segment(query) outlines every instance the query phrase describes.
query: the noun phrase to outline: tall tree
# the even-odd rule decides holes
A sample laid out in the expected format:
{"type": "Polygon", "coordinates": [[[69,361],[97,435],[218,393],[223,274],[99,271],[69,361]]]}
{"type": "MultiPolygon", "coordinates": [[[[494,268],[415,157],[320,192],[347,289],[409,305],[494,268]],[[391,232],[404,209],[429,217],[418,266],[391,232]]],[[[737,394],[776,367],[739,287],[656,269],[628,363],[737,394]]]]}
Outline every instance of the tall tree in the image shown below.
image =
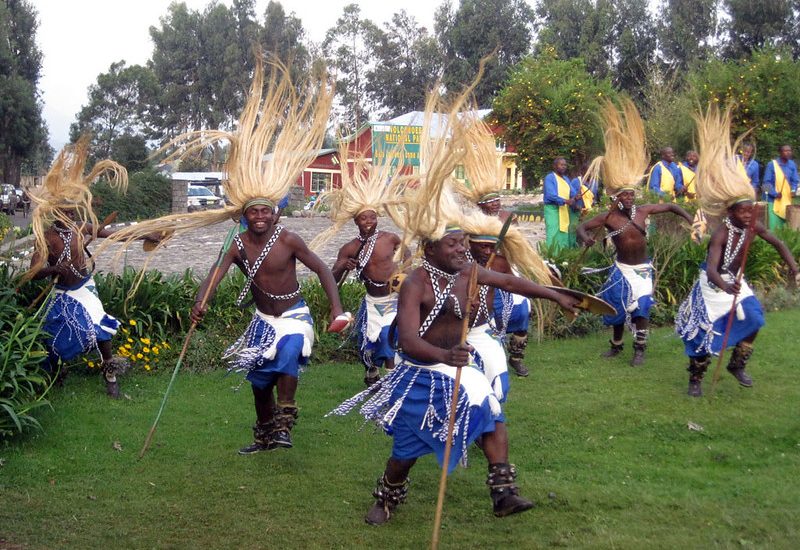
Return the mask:
{"type": "Polygon", "coordinates": [[[435,16],[435,30],[444,53],[445,65],[443,82],[449,90],[456,91],[475,77],[481,59],[496,51],[496,56],[487,64],[483,78],[475,90],[475,96],[480,106],[490,106],[494,95],[507,79],[510,68],[520,61],[530,50],[534,12],[525,0],[462,0],[455,11],[448,0],[437,9],[435,16]]]}
{"type": "Polygon", "coordinates": [[[537,52],[549,46],[554,46],[561,59],[582,58],[585,62],[587,68],[592,75],[601,78],[607,76],[610,71],[611,54],[615,36],[615,11],[613,3],[608,0],[540,0],[536,8],[538,36],[537,41],[537,52]]]}
{"type": "Polygon", "coordinates": [[[296,73],[300,74],[307,70],[310,59],[310,55],[308,49],[304,43],[305,33],[301,20],[293,13],[287,15],[281,3],[270,0],[264,14],[264,22],[261,34],[261,43],[264,50],[274,55],[285,63],[289,63],[296,73]]]}
{"type": "Polygon", "coordinates": [[[515,147],[518,154],[518,163],[529,183],[537,182],[550,171],[554,158],[562,156],[578,167],[598,152],[601,146],[601,134],[596,115],[599,109],[599,101],[614,94],[610,81],[606,79],[594,79],[587,71],[582,59],[559,60],[554,48],[550,47],[535,57],[527,57],[513,69],[507,83],[498,94],[494,102],[492,116],[495,122],[504,128],[504,136],[515,147]]]}
{"type": "Polygon", "coordinates": [[[368,121],[370,110],[370,104],[366,91],[367,80],[366,75],[373,63],[369,46],[379,29],[368,19],[362,19],[360,7],[356,4],[347,4],[334,26],[327,31],[323,46],[329,65],[335,69],[337,82],[336,91],[339,104],[337,108],[341,126],[340,132],[347,133],[355,131],[359,126],[368,121]]]}
{"type": "Polygon", "coordinates": [[[42,119],[37,87],[40,75],[42,54],[36,45],[35,38],[38,27],[37,14],[32,5],[26,0],[6,0],[0,4],[0,168],[4,182],[19,184],[22,163],[40,153],[42,140],[47,132],[42,119]]]}
{"type": "Polygon", "coordinates": [[[112,153],[114,141],[123,135],[149,137],[153,131],[147,123],[150,118],[150,106],[156,104],[159,87],[152,69],[138,65],[127,66],[124,60],[110,64],[108,72],[98,75],[96,84],[90,85],[88,103],[82,107],[70,129],[70,140],[75,141],[84,133],[90,133],[92,137],[92,155],[94,159],[108,158],[112,153]]]}
{"type": "Polygon", "coordinates": [[[748,0],[724,0],[723,5],[728,19],[723,27],[726,37],[725,56],[730,59],[736,59],[750,54],[755,50],[768,46],[787,45],[791,47],[791,36],[793,23],[792,0],[762,0],[755,2],[748,0]]]}
{"type": "Polygon", "coordinates": [[[426,28],[419,25],[406,11],[402,10],[392,16],[391,22],[385,24],[385,30],[374,33],[371,45],[375,62],[374,67],[366,73],[367,80],[366,91],[387,117],[392,117],[414,110],[420,110],[424,107],[426,91],[441,77],[442,57],[435,37],[431,36],[426,28]]]}
{"type": "Polygon", "coordinates": [[[613,62],[613,81],[616,87],[627,92],[635,99],[641,103],[643,98],[643,89],[646,77],[655,59],[656,41],[656,30],[654,22],[648,10],[648,0],[618,0],[614,3],[615,9],[614,45],[613,62]]]}
{"type": "Polygon", "coordinates": [[[683,70],[696,62],[708,59],[713,50],[717,24],[717,9],[719,0],[662,0],[658,21],[659,48],[663,57],[663,61],[675,68],[683,70]]]}

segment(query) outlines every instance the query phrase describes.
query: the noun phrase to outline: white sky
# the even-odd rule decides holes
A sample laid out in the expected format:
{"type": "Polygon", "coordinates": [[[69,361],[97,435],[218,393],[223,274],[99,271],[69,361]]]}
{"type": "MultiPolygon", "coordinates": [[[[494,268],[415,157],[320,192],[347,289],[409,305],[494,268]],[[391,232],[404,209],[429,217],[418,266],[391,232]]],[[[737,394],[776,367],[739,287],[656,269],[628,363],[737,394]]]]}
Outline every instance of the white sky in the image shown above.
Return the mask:
{"type": "MultiPolygon", "coordinates": [[[[51,145],[58,151],[68,140],[69,127],[80,109],[87,101],[87,88],[95,82],[98,75],[107,71],[112,62],[125,60],[128,65],[143,64],[150,58],[153,48],[149,33],[149,26],[159,26],[159,18],[166,15],[170,0],[31,0],[38,13],[39,23],[37,42],[43,53],[42,77],[39,84],[44,104],[43,114],[49,128],[51,145]]],[[[344,6],[356,0],[283,0],[282,5],[287,13],[294,12],[301,20],[309,40],[319,42],[341,14],[344,6]]],[[[362,16],[381,26],[390,19],[392,14],[404,9],[432,32],[434,11],[443,0],[360,0],[362,16]]],[[[211,0],[184,0],[190,9],[203,10],[211,0]]],[[[256,0],[256,11],[259,21],[263,21],[263,16],[268,0],[256,0]]],[[[220,0],[224,5],[232,5],[232,0],[220,0]]]]}

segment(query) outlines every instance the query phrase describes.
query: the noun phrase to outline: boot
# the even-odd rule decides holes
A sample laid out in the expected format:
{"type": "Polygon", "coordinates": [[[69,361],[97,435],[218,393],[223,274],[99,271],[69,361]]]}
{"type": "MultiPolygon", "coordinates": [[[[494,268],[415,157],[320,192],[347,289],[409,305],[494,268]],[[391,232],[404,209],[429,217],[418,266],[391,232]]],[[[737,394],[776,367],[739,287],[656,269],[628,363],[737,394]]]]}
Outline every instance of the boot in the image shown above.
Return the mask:
{"type": "Polygon", "coordinates": [[[640,366],[644,364],[645,352],[647,345],[648,329],[635,330],[633,347],[634,351],[633,357],[631,361],[631,366],[636,367],[640,366]]]}
{"type": "Polygon", "coordinates": [[[257,423],[253,426],[254,440],[252,444],[242,448],[238,452],[239,455],[247,455],[271,449],[270,445],[271,441],[270,437],[273,426],[273,421],[272,419],[264,423],[257,423]]]}
{"type": "Polygon", "coordinates": [[[110,359],[103,362],[101,371],[105,382],[107,395],[113,399],[119,399],[120,397],[119,385],[117,379],[117,375],[123,373],[127,370],[129,363],[125,358],[118,356],[114,356],[110,359]]]}
{"type": "Polygon", "coordinates": [[[753,345],[747,342],[740,341],[734,349],[729,363],[727,369],[737,380],[741,386],[749,388],[753,386],[753,382],[751,378],[745,371],[746,365],[753,351],[753,345]]]}
{"type": "Polygon", "coordinates": [[[528,335],[518,335],[512,333],[508,343],[509,364],[517,376],[526,377],[529,375],[529,371],[523,363],[524,355],[528,340],[528,335]]]}
{"type": "Polygon", "coordinates": [[[609,340],[610,345],[610,349],[603,353],[600,357],[607,358],[612,358],[620,354],[624,349],[624,344],[621,340],[619,343],[615,343],[613,340],[609,340]]]}
{"type": "Polygon", "coordinates": [[[686,369],[690,374],[687,394],[692,397],[700,397],[703,395],[701,386],[704,375],[711,361],[711,357],[707,355],[705,356],[690,358],[689,365],[686,369]]]}
{"type": "Polygon", "coordinates": [[[490,489],[490,495],[493,502],[493,512],[496,517],[502,517],[528,510],[534,507],[534,503],[519,496],[519,488],[515,485],[516,471],[515,466],[507,463],[495,463],[489,465],[489,473],[486,482],[490,489]]]}
{"type": "Polygon", "coordinates": [[[365,372],[364,383],[368,387],[377,382],[380,378],[379,369],[374,366],[368,368],[365,372]]]}
{"type": "Polygon", "coordinates": [[[298,414],[298,409],[294,401],[289,402],[278,402],[273,429],[271,434],[270,449],[281,448],[290,448],[293,446],[291,438],[291,431],[296,421],[298,414]]]}
{"type": "Polygon", "coordinates": [[[375,525],[380,525],[389,520],[395,508],[406,500],[410,480],[407,478],[401,482],[396,484],[389,483],[384,474],[377,482],[376,488],[372,495],[377,499],[365,517],[366,524],[375,525]]]}

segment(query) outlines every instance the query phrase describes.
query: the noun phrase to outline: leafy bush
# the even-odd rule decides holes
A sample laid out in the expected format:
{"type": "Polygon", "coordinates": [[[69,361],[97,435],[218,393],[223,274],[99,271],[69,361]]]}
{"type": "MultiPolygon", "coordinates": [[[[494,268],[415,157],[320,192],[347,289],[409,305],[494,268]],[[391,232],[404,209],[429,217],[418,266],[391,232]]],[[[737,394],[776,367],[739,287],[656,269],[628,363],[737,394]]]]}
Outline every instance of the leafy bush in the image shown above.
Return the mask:
{"type": "Polygon", "coordinates": [[[93,188],[95,212],[100,220],[116,210],[119,214],[116,221],[134,221],[156,217],[169,213],[171,206],[171,183],[169,179],[149,168],[130,175],[128,189],[126,195],[121,195],[109,187],[107,182],[103,181],[98,182],[93,188]]]}
{"type": "Polygon", "coordinates": [[[4,213],[0,213],[0,242],[2,242],[13,226],[11,219],[8,215],[4,213]]]}
{"type": "Polygon", "coordinates": [[[48,380],[40,365],[47,354],[43,345],[43,335],[41,331],[41,316],[32,315],[26,312],[15,290],[10,271],[4,266],[0,272],[0,440],[33,428],[41,427],[33,415],[36,409],[49,404],[45,397],[49,387],[48,380]]]}

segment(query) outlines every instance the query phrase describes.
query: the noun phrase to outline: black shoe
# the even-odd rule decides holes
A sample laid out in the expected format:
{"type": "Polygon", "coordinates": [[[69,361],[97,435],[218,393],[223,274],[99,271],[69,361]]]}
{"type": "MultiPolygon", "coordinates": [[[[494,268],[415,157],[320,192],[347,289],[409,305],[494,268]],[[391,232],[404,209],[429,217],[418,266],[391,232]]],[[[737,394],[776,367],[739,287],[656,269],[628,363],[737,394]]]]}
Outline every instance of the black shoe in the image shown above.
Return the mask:
{"type": "Polygon", "coordinates": [[[702,397],[703,395],[701,383],[701,380],[691,380],[690,378],[687,394],[692,397],[702,397]]]}
{"type": "Polygon", "coordinates": [[[365,371],[364,384],[368,387],[379,381],[380,379],[379,369],[376,367],[371,367],[365,371]]]}
{"type": "Polygon", "coordinates": [[[509,359],[509,365],[512,369],[515,374],[520,377],[526,377],[529,375],[529,371],[520,359],[509,359]]]}
{"type": "Polygon", "coordinates": [[[391,511],[387,509],[384,505],[377,501],[369,510],[365,517],[365,521],[367,524],[376,526],[381,525],[387,522],[391,516],[391,511]]]}
{"type": "Polygon", "coordinates": [[[740,386],[749,388],[753,386],[753,381],[751,377],[747,374],[744,368],[738,368],[730,369],[729,367],[728,371],[736,378],[740,385],[740,386]]]}
{"type": "Polygon", "coordinates": [[[119,385],[117,381],[113,381],[113,382],[106,380],[106,392],[108,397],[112,399],[120,399],[119,385]]]}
{"type": "Polygon", "coordinates": [[[645,356],[645,347],[640,345],[634,344],[634,351],[633,356],[631,362],[631,366],[636,367],[640,366],[644,364],[645,356]]]}
{"type": "Polygon", "coordinates": [[[239,449],[238,454],[243,455],[248,455],[257,453],[262,451],[266,451],[271,449],[268,442],[260,441],[254,441],[253,443],[243,448],[239,449]]]}
{"type": "Polygon", "coordinates": [[[292,448],[293,444],[292,443],[290,432],[287,430],[279,430],[272,432],[271,437],[269,444],[269,449],[286,448],[292,448]]]}
{"type": "Polygon", "coordinates": [[[503,517],[525,511],[533,508],[536,504],[516,494],[509,494],[501,499],[493,503],[493,512],[496,517],[503,517]]]}
{"type": "Polygon", "coordinates": [[[609,341],[610,345],[609,349],[600,356],[606,358],[611,358],[615,357],[621,353],[624,349],[624,343],[616,344],[612,341],[609,341]]]}

